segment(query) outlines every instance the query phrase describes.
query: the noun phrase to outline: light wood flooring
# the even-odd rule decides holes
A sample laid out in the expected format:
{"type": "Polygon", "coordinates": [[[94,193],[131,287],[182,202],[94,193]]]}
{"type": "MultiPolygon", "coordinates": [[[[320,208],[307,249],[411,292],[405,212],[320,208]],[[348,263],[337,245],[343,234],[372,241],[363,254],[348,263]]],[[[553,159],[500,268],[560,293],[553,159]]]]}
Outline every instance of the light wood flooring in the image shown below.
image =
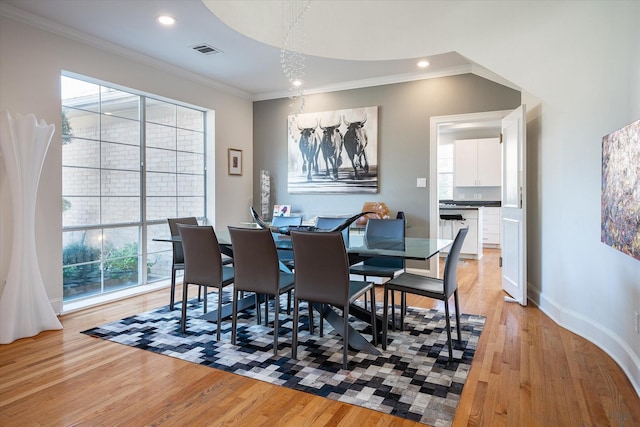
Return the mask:
{"type": "MultiPolygon", "coordinates": [[[[26,338],[0,347],[0,426],[46,425],[127,426],[160,425],[196,426],[255,426],[354,426],[414,426],[421,425],[376,412],[253,380],[190,363],[86,336],[78,332],[88,328],[168,304],[167,289],[92,309],[62,316],[63,330],[43,332],[34,338],[26,338]]],[[[487,319],[453,425],[513,426],[640,426],[640,399],[618,365],[599,348],[558,326],[533,305],[523,306],[504,302],[500,283],[497,250],[489,250],[482,261],[465,261],[459,265],[461,312],[483,314],[487,319]]],[[[440,303],[421,298],[409,298],[409,305],[442,308],[440,303]]]]}

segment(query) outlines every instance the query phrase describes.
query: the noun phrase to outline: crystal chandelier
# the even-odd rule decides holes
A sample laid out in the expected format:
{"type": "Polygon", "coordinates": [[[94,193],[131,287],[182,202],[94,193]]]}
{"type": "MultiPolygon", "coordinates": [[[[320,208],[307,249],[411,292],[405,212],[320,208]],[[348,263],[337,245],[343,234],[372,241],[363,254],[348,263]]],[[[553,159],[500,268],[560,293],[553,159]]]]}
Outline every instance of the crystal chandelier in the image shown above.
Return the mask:
{"type": "Polygon", "coordinates": [[[303,22],[304,15],[309,9],[311,4],[311,0],[282,0],[282,31],[283,37],[280,57],[282,69],[289,82],[291,95],[289,97],[292,101],[290,105],[294,111],[296,117],[304,108],[304,94],[303,85],[305,73],[305,58],[302,52],[302,47],[304,39],[303,22]]]}

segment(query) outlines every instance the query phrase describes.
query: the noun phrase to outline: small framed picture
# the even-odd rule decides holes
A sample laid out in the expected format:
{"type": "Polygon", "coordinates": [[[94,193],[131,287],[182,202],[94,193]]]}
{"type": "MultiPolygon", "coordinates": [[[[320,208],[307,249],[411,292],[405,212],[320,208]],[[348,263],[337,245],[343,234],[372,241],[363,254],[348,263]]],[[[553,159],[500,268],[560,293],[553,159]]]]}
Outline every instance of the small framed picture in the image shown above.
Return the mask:
{"type": "Polygon", "coordinates": [[[230,148],[228,150],[228,175],[242,175],[242,150],[230,148]]]}
{"type": "Polygon", "coordinates": [[[291,215],[291,205],[274,205],[273,213],[273,217],[281,216],[288,217],[291,215]]]}

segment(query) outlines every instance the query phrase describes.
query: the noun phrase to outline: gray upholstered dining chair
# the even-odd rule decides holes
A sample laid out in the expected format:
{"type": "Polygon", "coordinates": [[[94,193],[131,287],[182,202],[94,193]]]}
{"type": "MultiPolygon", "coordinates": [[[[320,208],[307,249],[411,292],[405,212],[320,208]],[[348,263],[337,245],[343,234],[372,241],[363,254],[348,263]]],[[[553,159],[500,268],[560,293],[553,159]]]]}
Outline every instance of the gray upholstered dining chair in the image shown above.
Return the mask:
{"type": "MultiPolygon", "coordinates": [[[[384,303],[382,348],[386,350],[388,323],[388,292],[399,291],[427,297],[444,301],[449,357],[451,361],[453,357],[449,304],[449,300],[452,294],[454,295],[456,318],[456,324],[458,343],[461,339],[460,320],[457,273],[457,266],[462,245],[467,234],[469,228],[461,228],[456,236],[445,262],[443,279],[414,274],[405,272],[388,281],[384,285],[384,303]]],[[[404,310],[400,309],[400,321],[404,324],[404,310]]]]}
{"type": "Polygon", "coordinates": [[[271,232],[267,229],[255,229],[228,227],[233,250],[235,277],[234,281],[232,327],[232,344],[236,345],[238,306],[239,295],[241,291],[255,292],[256,296],[256,312],[258,324],[260,321],[260,295],[264,295],[265,309],[265,324],[268,324],[268,309],[269,303],[268,296],[273,295],[275,300],[273,352],[277,355],[278,347],[279,315],[280,311],[280,295],[291,291],[294,287],[294,274],[280,271],[277,252],[271,232]]]}
{"type": "MultiPolygon", "coordinates": [[[[173,253],[172,268],[170,294],[170,310],[174,310],[174,306],[176,282],[176,273],[180,270],[184,270],[184,254],[182,244],[181,242],[173,242],[173,253]]],[[[180,218],[168,218],[168,222],[170,230],[171,237],[179,237],[179,234],[177,224],[198,225],[198,220],[194,217],[182,217],[180,218]]],[[[229,257],[223,254],[223,264],[227,265],[231,264],[233,260],[229,257]]],[[[198,293],[198,301],[201,301],[201,296],[202,288],[199,288],[198,293]]]]}
{"type": "MultiPolygon", "coordinates": [[[[176,273],[180,270],[184,270],[184,255],[182,243],[177,242],[173,242],[173,255],[170,292],[170,310],[174,310],[174,306],[176,282],[176,273]]],[[[180,218],[168,218],[168,222],[170,233],[172,237],[179,237],[178,224],[198,225],[197,219],[194,217],[182,217],[180,218]]],[[[200,293],[201,289],[200,287],[198,297],[200,301],[200,293]]]]}
{"type": "MultiPolygon", "coordinates": [[[[347,218],[341,217],[319,216],[316,220],[315,226],[320,230],[330,230],[338,226],[343,224],[347,218]]],[[[342,231],[343,238],[345,242],[345,246],[349,247],[349,226],[342,231]]]]}
{"type": "MultiPolygon", "coordinates": [[[[368,220],[365,230],[365,238],[368,246],[374,248],[379,244],[387,245],[391,242],[396,242],[399,244],[404,244],[405,234],[405,222],[404,218],[390,219],[377,219],[373,218],[368,220]]],[[[368,277],[377,277],[389,279],[393,278],[398,273],[404,271],[405,267],[405,259],[402,257],[393,257],[384,256],[369,258],[360,263],[350,267],[350,274],[363,275],[365,282],[368,277]]],[[[365,297],[365,306],[367,302],[365,297]]]]}
{"type": "Polygon", "coordinates": [[[217,340],[220,340],[221,327],[222,299],[223,288],[233,283],[234,277],[234,268],[223,265],[218,241],[212,226],[200,226],[177,224],[184,252],[184,275],[181,322],[181,332],[186,334],[186,314],[188,298],[188,285],[192,284],[204,288],[204,308],[206,313],[207,299],[207,287],[213,287],[218,289],[217,325],[217,340]]]}
{"type": "MultiPolygon", "coordinates": [[[[343,338],[343,368],[348,369],[348,330],[349,306],[368,291],[375,306],[375,295],[373,283],[362,281],[351,281],[349,275],[349,262],[344,241],[340,232],[296,232],[291,232],[295,269],[294,312],[293,327],[292,350],[292,358],[297,360],[298,325],[301,299],[309,302],[309,311],[313,310],[311,303],[332,305],[342,310],[344,327],[340,333],[343,338]]],[[[371,312],[371,323],[374,346],[377,342],[377,338],[375,312],[371,312]]]]}

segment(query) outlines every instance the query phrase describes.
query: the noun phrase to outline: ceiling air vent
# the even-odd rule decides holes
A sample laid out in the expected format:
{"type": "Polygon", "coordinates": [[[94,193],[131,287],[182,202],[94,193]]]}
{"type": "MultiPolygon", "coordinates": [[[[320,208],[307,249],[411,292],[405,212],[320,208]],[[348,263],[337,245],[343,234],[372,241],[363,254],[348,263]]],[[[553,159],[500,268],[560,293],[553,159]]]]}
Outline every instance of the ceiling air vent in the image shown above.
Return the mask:
{"type": "Polygon", "coordinates": [[[203,54],[208,55],[216,54],[221,52],[220,50],[211,46],[207,44],[199,44],[194,46],[193,45],[192,49],[198,52],[203,54]]]}

